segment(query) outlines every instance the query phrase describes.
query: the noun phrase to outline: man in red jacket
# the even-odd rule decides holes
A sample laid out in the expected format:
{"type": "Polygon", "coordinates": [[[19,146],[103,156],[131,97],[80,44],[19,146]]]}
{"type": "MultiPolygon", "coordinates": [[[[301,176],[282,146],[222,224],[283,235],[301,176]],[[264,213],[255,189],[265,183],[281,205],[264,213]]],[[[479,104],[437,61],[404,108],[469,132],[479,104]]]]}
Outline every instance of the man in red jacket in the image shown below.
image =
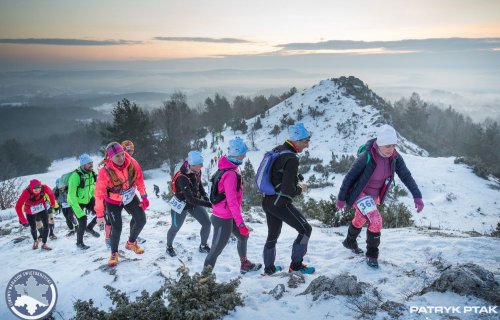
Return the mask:
{"type": "Polygon", "coordinates": [[[16,212],[19,218],[20,223],[24,226],[30,226],[31,233],[34,241],[33,249],[38,249],[38,244],[36,222],[37,218],[42,221],[43,225],[42,236],[42,243],[41,250],[52,250],[46,243],[49,229],[48,228],[48,211],[50,208],[55,206],[55,200],[54,195],[50,187],[42,184],[39,180],[34,179],[30,181],[29,185],[21,194],[16,204],[16,212]],[[46,204],[44,196],[46,193],[49,197],[50,201],[50,207],[46,204]],[[24,208],[24,213],[23,212],[23,206],[24,208]]]}

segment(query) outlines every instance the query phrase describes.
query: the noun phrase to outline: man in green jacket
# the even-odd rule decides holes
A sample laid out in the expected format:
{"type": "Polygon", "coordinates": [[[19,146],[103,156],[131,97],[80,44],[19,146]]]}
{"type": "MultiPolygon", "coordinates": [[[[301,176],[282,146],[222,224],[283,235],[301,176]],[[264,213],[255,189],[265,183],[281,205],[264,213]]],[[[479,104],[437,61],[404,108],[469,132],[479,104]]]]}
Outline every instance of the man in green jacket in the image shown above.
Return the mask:
{"type": "Polygon", "coordinates": [[[80,157],[80,167],[75,170],[70,176],[68,182],[68,190],[67,201],[73,210],[78,220],[77,239],[77,247],[84,250],[88,249],[90,247],[83,243],[83,236],[86,231],[96,237],[100,237],[99,233],[93,230],[93,228],[96,224],[96,215],[87,226],[87,215],[86,210],[96,214],[94,210],[95,201],[94,194],[97,175],[93,172],[93,159],[87,154],[82,154],[80,157]]]}

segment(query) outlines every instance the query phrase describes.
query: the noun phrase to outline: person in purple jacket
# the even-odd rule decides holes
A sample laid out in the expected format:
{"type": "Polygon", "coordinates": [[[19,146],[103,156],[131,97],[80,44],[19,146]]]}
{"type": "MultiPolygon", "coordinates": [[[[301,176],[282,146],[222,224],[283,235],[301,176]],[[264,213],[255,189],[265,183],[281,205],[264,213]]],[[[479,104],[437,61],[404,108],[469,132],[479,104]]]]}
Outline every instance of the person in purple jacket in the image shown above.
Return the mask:
{"type": "Polygon", "coordinates": [[[356,209],[355,216],[349,226],[347,236],[343,242],[343,246],[358,254],[364,253],[359,247],[356,240],[364,224],[368,221],[367,238],[367,250],[366,254],[368,266],[378,269],[378,260],[380,239],[382,226],[382,217],[377,208],[377,204],[382,204],[396,173],[411,193],[414,199],[415,207],[419,214],[423,209],[424,205],[421,192],[407,167],[401,155],[396,151],[397,137],[395,129],[389,125],[385,124],[377,129],[377,137],[366,142],[364,151],[358,157],[343,180],[336,203],[338,208],[342,209],[347,205],[352,206],[356,209]]]}
{"type": "Polygon", "coordinates": [[[242,139],[238,137],[229,141],[228,156],[223,156],[219,159],[218,166],[218,171],[222,174],[218,182],[213,179],[212,183],[217,183],[217,196],[222,195],[222,200],[212,204],[213,214],[212,212],[211,220],[214,230],[211,249],[205,260],[204,265],[214,267],[217,259],[225,247],[232,232],[237,239],[237,249],[241,263],[240,273],[244,273],[251,271],[256,271],[260,269],[262,265],[253,263],[247,258],[247,242],[249,235],[249,230],[244,221],[241,210],[241,206],[243,197],[243,185],[238,166],[242,164],[242,160],[245,158],[248,148],[242,139]]]}

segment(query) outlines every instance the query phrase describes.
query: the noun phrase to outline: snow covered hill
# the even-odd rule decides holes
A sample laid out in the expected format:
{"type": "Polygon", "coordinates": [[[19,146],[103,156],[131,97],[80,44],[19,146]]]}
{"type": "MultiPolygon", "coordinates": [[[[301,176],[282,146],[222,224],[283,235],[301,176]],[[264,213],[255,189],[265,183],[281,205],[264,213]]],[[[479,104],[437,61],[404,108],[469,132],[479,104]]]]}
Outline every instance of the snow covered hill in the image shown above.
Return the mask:
{"type": "MultiPolygon", "coordinates": [[[[500,282],[500,239],[487,236],[500,220],[499,192],[494,183],[477,177],[466,166],[453,164],[453,158],[428,158],[426,152],[404,138],[400,137],[405,160],[422,192],[426,207],[421,214],[413,214],[417,227],[383,230],[380,251],[380,270],[373,270],[367,267],[362,257],[355,256],[342,247],[341,241],[345,237],[346,227],[326,228],[316,221],[312,221],[313,230],[305,263],[316,266],[317,273],[306,277],[304,282],[295,288],[289,287],[287,277],[263,277],[256,273],[250,273],[243,276],[238,290],[244,295],[245,306],[238,308],[224,319],[354,319],[363,314],[355,304],[360,301],[344,296],[323,296],[315,301],[313,294],[300,295],[314,279],[324,276],[331,278],[344,274],[349,274],[377,289],[381,301],[400,303],[401,319],[440,319],[443,315],[438,313],[418,314],[410,312],[414,307],[446,306],[472,306],[491,306],[492,303],[473,296],[463,296],[450,292],[431,292],[420,295],[421,290],[432,283],[443,271],[458,264],[474,263],[493,273],[495,281],[500,282]],[[268,293],[282,283],[286,289],[281,299],[276,299],[268,293]]],[[[0,221],[0,259],[3,268],[0,274],[0,292],[5,292],[5,285],[15,273],[25,269],[39,269],[49,274],[56,283],[59,296],[54,316],[59,319],[69,319],[74,315],[73,304],[77,299],[93,299],[98,307],[106,310],[112,305],[103,286],[110,285],[135,297],[144,289],[151,291],[162,286],[164,276],[175,277],[180,260],[165,255],[166,234],[171,222],[167,204],[153,195],[153,183],[165,191],[171,176],[164,170],[156,169],[145,173],[151,205],[147,212],[148,221],[141,235],[146,240],[144,255],[136,255],[124,249],[124,243],[129,230],[129,216],[124,212],[124,224],[120,246],[122,259],[116,269],[108,269],[106,265],[109,254],[102,238],[85,237],[85,242],[92,247],[86,251],[76,250],[76,238],[65,238],[66,228],[62,215],[56,216],[56,233],[60,238],[48,243],[55,249],[48,252],[32,251],[29,230],[19,226],[17,218],[0,221]]],[[[248,157],[256,168],[264,152],[286,139],[285,129],[276,138],[269,133],[285,113],[297,120],[297,110],[303,109],[303,123],[313,131],[310,150],[311,156],[320,158],[326,166],[333,151],[336,155],[355,154],[358,147],[373,135],[374,127],[384,115],[381,103],[375,95],[363,101],[372,101],[374,105],[361,106],[360,100],[336,80],[324,80],[314,87],[297,94],[270,110],[268,115],[261,119],[263,127],[255,132],[254,141],[258,150],[250,150],[248,157]],[[320,116],[313,116],[307,112],[310,106],[315,114],[325,112],[320,116]]],[[[189,217],[174,241],[180,259],[186,263],[192,273],[201,271],[205,256],[197,250],[199,243],[199,224],[189,217]]],[[[252,216],[248,253],[249,259],[260,262],[267,233],[264,215],[257,209],[246,213],[252,216]]],[[[227,281],[240,275],[235,241],[231,241],[218,259],[215,269],[218,281],[227,281]]],[[[54,162],[47,173],[23,177],[26,182],[35,177],[52,186],[56,178],[79,165],[75,158],[54,162]]],[[[288,267],[292,243],[297,234],[285,225],[277,246],[277,263],[288,267]]],[[[328,177],[335,186],[311,191],[306,196],[322,200],[337,192],[343,176],[339,174],[328,177]]],[[[248,136],[228,130],[223,131],[224,141],[214,147],[225,150],[228,140],[235,136],[248,136]]],[[[0,299],[0,319],[15,319],[5,305],[5,299],[0,299]]],[[[379,309],[372,319],[390,319],[392,310],[379,309]]],[[[478,315],[472,312],[448,315],[466,319],[477,319],[478,315]]],[[[202,150],[206,158],[205,169],[210,170],[210,159],[214,154],[212,150],[202,150]]],[[[413,209],[412,196],[407,196],[401,200],[413,209]]],[[[1,212],[2,216],[15,215],[12,208],[1,212]]],[[[363,230],[359,243],[364,244],[366,234],[363,230]]],[[[491,314],[482,318],[498,319],[497,315],[491,314]]],[[[247,121],[249,126],[255,122],[256,118],[247,121]]],[[[312,170],[305,175],[306,179],[313,174],[312,170]]],[[[211,134],[206,137],[210,146],[211,134]]]]}

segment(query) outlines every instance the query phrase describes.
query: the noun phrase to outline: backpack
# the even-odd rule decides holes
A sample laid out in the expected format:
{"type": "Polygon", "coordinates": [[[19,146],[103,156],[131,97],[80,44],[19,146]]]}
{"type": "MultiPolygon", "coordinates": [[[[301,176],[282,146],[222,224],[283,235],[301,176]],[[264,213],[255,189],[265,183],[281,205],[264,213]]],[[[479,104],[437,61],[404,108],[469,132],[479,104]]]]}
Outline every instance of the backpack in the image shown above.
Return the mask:
{"type": "Polygon", "coordinates": [[[191,183],[191,181],[189,177],[185,174],[183,174],[179,169],[174,175],[171,182],[171,188],[173,193],[176,194],[177,194],[177,190],[176,183],[177,180],[181,175],[187,178],[190,183],[191,183]]]}
{"type": "Polygon", "coordinates": [[[289,150],[285,150],[278,152],[272,150],[266,152],[260,164],[255,177],[255,181],[259,191],[265,195],[276,195],[276,190],[271,181],[271,169],[275,161],[280,155],[284,154],[289,153],[293,154],[293,152],[289,150]]]}
{"type": "MultiPolygon", "coordinates": [[[[108,188],[108,192],[115,193],[119,193],[122,189],[123,184],[124,182],[118,177],[114,171],[106,165],[104,165],[104,167],[110,178],[112,183],[113,183],[113,187],[112,188],[108,188]]],[[[136,172],[134,166],[132,162],[131,161],[129,165],[127,168],[128,176],[128,180],[129,186],[131,186],[135,183],[136,177],[136,172]]]]}
{"type": "Polygon", "coordinates": [[[228,171],[232,171],[236,173],[237,177],[237,186],[236,190],[238,193],[241,189],[241,176],[239,173],[232,169],[228,168],[224,169],[221,169],[216,171],[214,175],[211,178],[211,186],[209,198],[212,204],[216,204],[222,201],[226,198],[226,196],[225,192],[219,193],[218,186],[218,184],[224,173],[228,171]]]}
{"type": "MultiPolygon", "coordinates": [[[[60,177],[58,183],[57,188],[61,189],[65,189],[68,187],[69,181],[70,176],[75,172],[79,175],[80,179],[80,183],[77,189],[80,189],[85,187],[85,181],[84,174],[77,169],[76,169],[72,171],[64,174],[60,177]]],[[[94,179],[95,182],[97,177],[97,176],[94,171],[91,171],[94,179]]]]}
{"type": "MultiPolygon", "coordinates": [[[[358,149],[357,154],[358,158],[363,152],[367,151],[366,148],[366,144],[362,144],[358,149]]],[[[367,159],[366,164],[368,164],[370,162],[371,158],[371,152],[367,152],[367,159]]]]}

